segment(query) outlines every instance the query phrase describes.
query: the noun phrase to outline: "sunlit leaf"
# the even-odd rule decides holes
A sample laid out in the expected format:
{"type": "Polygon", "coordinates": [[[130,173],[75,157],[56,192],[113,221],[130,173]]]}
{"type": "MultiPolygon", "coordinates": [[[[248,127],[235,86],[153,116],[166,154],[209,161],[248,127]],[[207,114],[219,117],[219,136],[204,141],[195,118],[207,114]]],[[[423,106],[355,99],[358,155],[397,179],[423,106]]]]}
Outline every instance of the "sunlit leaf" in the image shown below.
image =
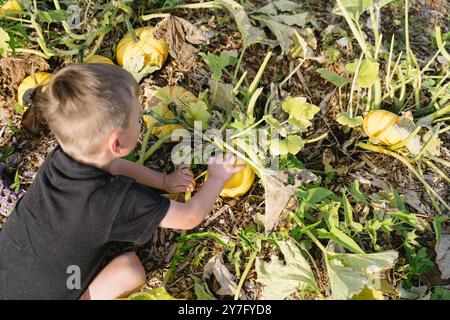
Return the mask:
{"type": "Polygon", "coordinates": [[[284,139],[275,139],[271,141],[270,146],[270,153],[273,155],[282,155],[290,153],[295,155],[296,154],[303,148],[304,144],[304,143],[301,137],[296,135],[291,135],[289,136],[288,136],[284,139]]]}
{"type": "MultiPolygon", "coordinates": [[[[367,59],[363,59],[361,63],[358,74],[356,83],[359,87],[364,88],[370,88],[379,78],[379,63],[373,62],[367,59]]],[[[358,62],[352,62],[354,63],[347,64],[345,68],[347,72],[351,73],[355,73],[357,70],[358,62]]]]}
{"type": "Polygon", "coordinates": [[[289,114],[290,118],[289,117],[290,122],[289,123],[296,126],[300,128],[304,128],[308,127],[312,124],[310,120],[312,120],[315,114],[317,114],[320,110],[320,108],[307,102],[306,98],[302,97],[289,97],[284,101],[282,103],[282,108],[285,112],[289,114]]]}
{"type": "Polygon", "coordinates": [[[330,254],[326,255],[325,259],[330,282],[333,299],[350,299],[355,295],[360,293],[366,286],[371,289],[380,290],[380,277],[382,272],[393,267],[398,257],[398,252],[391,250],[379,253],[363,254],[330,254]]]}
{"type": "Polygon", "coordinates": [[[350,117],[350,115],[346,112],[340,112],[337,116],[336,121],[342,125],[347,126],[351,128],[357,127],[362,125],[363,121],[363,118],[360,116],[354,117],[350,117]]]}
{"type": "Polygon", "coordinates": [[[272,256],[270,262],[265,262],[261,259],[256,259],[256,268],[258,276],[258,281],[263,284],[263,299],[279,300],[285,298],[291,294],[308,288],[317,289],[317,285],[311,269],[308,263],[294,242],[290,241],[279,241],[278,244],[286,262],[284,264],[277,256],[272,256]]]}

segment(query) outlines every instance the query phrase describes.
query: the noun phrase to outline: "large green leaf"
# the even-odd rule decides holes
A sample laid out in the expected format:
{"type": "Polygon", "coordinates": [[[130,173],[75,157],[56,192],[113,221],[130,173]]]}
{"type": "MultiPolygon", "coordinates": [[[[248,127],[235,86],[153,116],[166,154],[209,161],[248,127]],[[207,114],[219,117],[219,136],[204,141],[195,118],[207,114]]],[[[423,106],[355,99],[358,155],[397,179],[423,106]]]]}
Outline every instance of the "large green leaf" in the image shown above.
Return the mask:
{"type": "Polygon", "coordinates": [[[300,251],[293,241],[282,241],[278,242],[281,251],[285,259],[286,264],[282,262],[278,257],[272,256],[270,262],[265,262],[261,259],[256,259],[256,268],[258,276],[258,280],[264,285],[262,297],[266,299],[280,300],[285,298],[289,295],[298,291],[310,288],[314,290],[318,288],[310,267],[307,261],[302,255],[300,251]]]}
{"type": "Polygon", "coordinates": [[[380,289],[381,285],[380,277],[382,272],[393,267],[398,257],[398,252],[391,250],[386,252],[367,254],[328,254],[325,258],[333,298],[338,300],[349,299],[358,294],[366,287],[370,289],[380,289]]]}

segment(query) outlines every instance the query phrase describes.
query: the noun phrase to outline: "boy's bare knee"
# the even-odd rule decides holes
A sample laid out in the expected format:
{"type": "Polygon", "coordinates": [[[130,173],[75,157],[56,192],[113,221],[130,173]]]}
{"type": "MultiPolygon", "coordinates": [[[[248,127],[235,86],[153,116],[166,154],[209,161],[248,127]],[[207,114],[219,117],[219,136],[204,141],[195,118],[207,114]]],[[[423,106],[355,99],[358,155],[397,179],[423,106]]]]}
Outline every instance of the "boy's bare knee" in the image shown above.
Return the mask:
{"type": "Polygon", "coordinates": [[[146,280],[146,275],[145,270],[137,255],[133,252],[128,252],[118,257],[116,263],[120,264],[120,268],[121,272],[125,278],[127,278],[130,284],[134,284],[139,287],[145,284],[146,280]]]}

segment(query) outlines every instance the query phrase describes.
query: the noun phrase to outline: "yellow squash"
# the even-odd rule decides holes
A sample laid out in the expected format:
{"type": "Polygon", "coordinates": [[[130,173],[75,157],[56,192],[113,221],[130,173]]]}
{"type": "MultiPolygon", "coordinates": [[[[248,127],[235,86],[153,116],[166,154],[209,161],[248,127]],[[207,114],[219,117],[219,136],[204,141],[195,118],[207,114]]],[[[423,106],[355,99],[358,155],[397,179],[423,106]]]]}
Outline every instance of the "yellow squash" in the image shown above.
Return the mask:
{"type": "Polygon", "coordinates": [[[101,63],[114,64],[114,62],[110,59],[106,57],[99,55],[94,55],[89,58],[83,60],[84,63],[101,63]]]}
{"type": "MultiPolygon", "coordinates": [[[[231,179],[227,182],[220,194],[223,197],[231,198],[238,197],[243,195],[249,191],[253,184],[255,179],[255,175],[251,167],[247,164],[245,168],[239,172],[233,175],[231,179]]],[[[208,177],[206,173],[205,182],[208,177]]]]}
{"type": "Polygon", "coordinates": [[[368,113],[364,118],[363,125],[363,129],[368,137],[375,139],[379,141],[383,144],[390,146],[396,144],[400,142],[405,138],[401,129],[396,125],[400,118],[400,117],[393,113],[385,110],[375,110],[368,113]]]}
{"type": "Polygon", "coordinates": [[[23,105],[24,105],[23,101],[23,97],[25,93],[27,90],[35,88],[40,85],[44,85],[48,83],[50,80],[52,76],[52,74],[45,72],[38,72],[33,75],[31,75],[25,78],[19,86],[18,89],[18,102],[23,105]]]}
{"type": "MultiPolygon", "coordinates": [[[[162,117],[169,120],[171,119],[175,119],[175,115],[170,111],[169,106],[172,104],[182,107],[188,106],[197,103],[197,97],[186,89],[178,86],[166,86],[157,91],[145,108],[149,108],[162,117]]],[[[152,134],[160,138],[167,134],[168,134],[177,129],[183,129],[182,125],[164,125],[155,127],[152,131],[152,134]]],[[[144,121],[148,127],[158,122],[154,117],[145,115],[144,117],[144,121]]]]}
{"type": "Polygon", "coordinates": [[[11,15],[15,13],[17,11],[21,11],[22,9],[20,4],[19,1],[11,0],[9,0],[0,7],[0,15],[11,15]]]}
{"type": "Polygon", "coordinates": [[[144,67],[149,66],[156,66],[161,68],[168,56],[168,43],[164,40],[158,40],[153,37],[153,27],[145,27],[134,30],[138,41],[134,42],[130,34],[127,34],[118,44],[116,50],[116,58],[118,63],[122,68],[126,65],[128,61],[132,60],[138,56],[144,55],[144,67]]]}

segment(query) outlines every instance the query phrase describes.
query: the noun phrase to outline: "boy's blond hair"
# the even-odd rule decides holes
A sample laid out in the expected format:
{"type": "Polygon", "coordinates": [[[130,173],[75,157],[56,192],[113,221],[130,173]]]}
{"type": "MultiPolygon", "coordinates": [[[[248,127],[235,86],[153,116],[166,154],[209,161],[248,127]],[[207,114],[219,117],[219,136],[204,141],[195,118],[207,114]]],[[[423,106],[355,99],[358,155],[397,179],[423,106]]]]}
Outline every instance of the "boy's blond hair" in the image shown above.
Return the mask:
{"type": "Polygon", "coordinates": [[[127,129],[129,125],[130,112],[137,102],[138,92],[138,85],[131,74],[118,66],[102,63],[93,63],[91,64],[71,64],[56,72],[47,86],[38,88],[33,104],[40,109],[51,130],[64,151],[71,155],[89,157],[97,153],[100,146],[114,130],[127,129]]]}

